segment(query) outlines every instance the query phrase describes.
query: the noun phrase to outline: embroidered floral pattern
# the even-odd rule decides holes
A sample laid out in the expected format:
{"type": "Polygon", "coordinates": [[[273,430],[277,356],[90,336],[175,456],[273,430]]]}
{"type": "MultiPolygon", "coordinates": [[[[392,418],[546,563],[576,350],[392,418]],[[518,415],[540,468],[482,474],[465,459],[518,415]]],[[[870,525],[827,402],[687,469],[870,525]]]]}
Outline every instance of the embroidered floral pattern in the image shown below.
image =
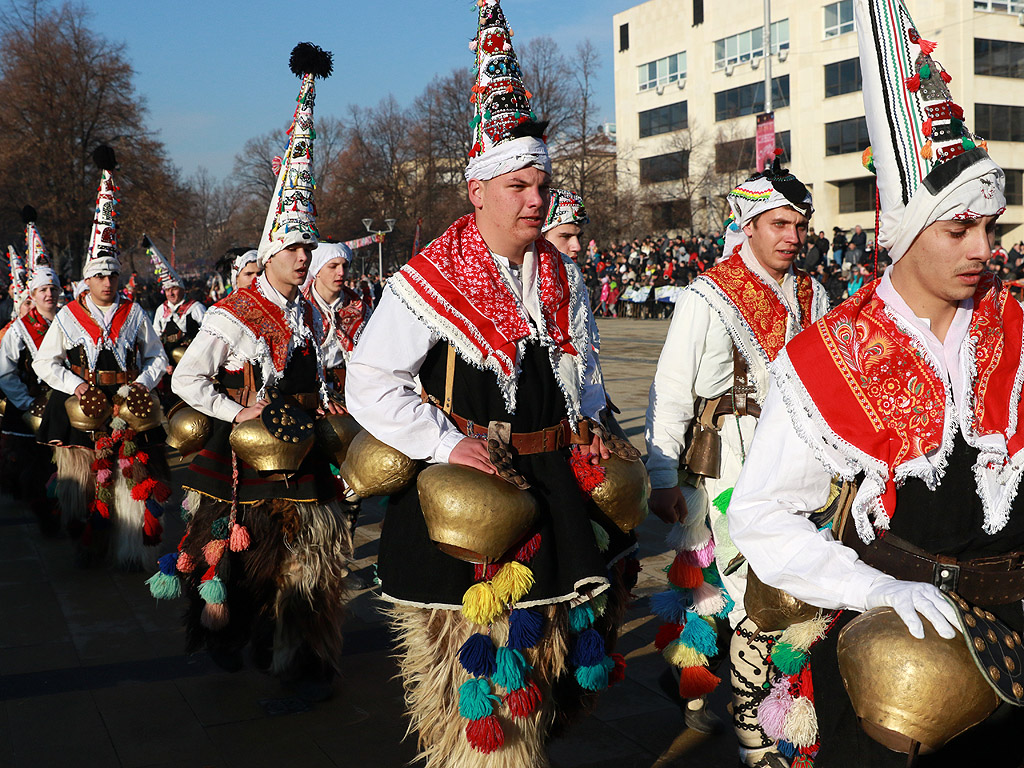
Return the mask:
{"type": "MultiPolygon", "coordinates": [[[[224,299],[217,303],[216,307],[226,312],[252,332],[256,338],[266,340],[274,367],[279,374],[283,373],[288,361],[292,347],[293,333],[282,310],[255,290],[251,288],[234,291],[224,299]]],[[[310,305],[305,303],[307,325],[312,327],[310,305]]]]}

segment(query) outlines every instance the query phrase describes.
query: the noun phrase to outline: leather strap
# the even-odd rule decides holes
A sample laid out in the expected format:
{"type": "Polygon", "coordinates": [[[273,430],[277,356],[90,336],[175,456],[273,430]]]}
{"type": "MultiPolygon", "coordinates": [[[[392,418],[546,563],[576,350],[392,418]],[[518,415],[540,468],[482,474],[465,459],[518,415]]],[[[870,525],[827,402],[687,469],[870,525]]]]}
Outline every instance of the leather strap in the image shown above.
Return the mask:
{"type": "MultiPolygon", "coordinates": [[[[573,431],[568,420],[562,420],[559,424],[542,430],[526,433],[511,433],[509,443],[518,455],[529,455],[556,451],[571,445],[589,445],[592,439],[589,421],[580,421],[577,426],[578,433],[573,431]]],[[[487,425],[479,425],[463,418],[454,413],[448,415],[464,435],[487,439],[488,434],[487,425]]]]}
{"type": "Polygon", "coordinates": [[[138,376],[138,370],[132,369],[125,371],[104,371],[92,370],[76,365],[71,365],[69,370],[92,386],[118,386],[134,382],[138,376]]]}
{"type": "Polygon", "coordinates": [[[716,422],[720,417],[733,414],[744,415],[749,415],[759,419],[761,415],[761,408],[756,402],[751,399],[746,399],[745,414],[739,412],[739,408],[734,405],[733,393],[729,392],[717,399],[717,407],[715,407],[714,416],[716,422]]]}
{"type": "Polygon", "coordinates": [[[449,343],[447,351],[445,389],[445,394],[442,410],[447,416],[452,413],[453,393],[456,356],[456,351],[454,345],[449,343]]]}
{"type": "MultiPolygon", "coordinates": [[[[755,388],[749,384],[748,367],[746,361],[734,345],[733,350],[733,381],[732,398],[733,412],[740,416],[751,415],[750,410],[752,403],[748,402],[748,398],[755,393],[755,388]]],[[[758,417],[760,410],[758,407],[758,417]]]]}
{"type": "MultiPolygon", "coordinates": [[[[222,391],[233,400],[245,408],[257,402],[257,391],[242,387],[244,388],[226,388],[222,391]]],[[[296,393],[292,394],[282,395],[282,399],[294,401],[301,408],[308,411],[313,411],[320,407],[319,395],[315,393],[296,393]]]]}
{"type": "Polygon", "coordinates": [[[935,584],[946,591],[954,591],[969,602],[983,606],[1001,605],[1024,599],[1024,552],[1015,552],[1000,556],[959,561],[952,557],[928,553],[890,533],[876,539],[870,544],[865,544],[856,533],[854,526],[846,526],[842,533],[842,542],[855,551],[864,562],[898,579],[935,584]]]}

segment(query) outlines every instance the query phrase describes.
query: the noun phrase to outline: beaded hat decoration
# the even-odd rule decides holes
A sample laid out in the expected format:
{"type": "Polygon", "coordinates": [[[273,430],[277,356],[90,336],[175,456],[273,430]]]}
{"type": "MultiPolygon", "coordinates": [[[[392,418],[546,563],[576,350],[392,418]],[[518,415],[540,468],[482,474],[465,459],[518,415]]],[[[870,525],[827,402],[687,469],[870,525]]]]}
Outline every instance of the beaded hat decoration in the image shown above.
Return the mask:
{"type": "Polygon", "coordinates": [[[954,102],[949,87],[952,77],[932,55],[938,46],[921,35],[902,0],[856,0],[856,14],[867,127],[872,144],[862,157],[865,167],[876,174],[880,212],[878,240],[894,260],[903,256],[921,231],[938,220],[967,219],[1000,214],[1005,207],[1005,175],[988,155],[986,142],[966,128],[963,108],[954,102]]]}
{"type": "Polygon", "coordinates": [[[52,263],[43,241],[36,226],[37,214],[36,209],[30,205],[26,205],[22,210],[22,217],[25,227],[26,252],[29,271],[33,272],[40,267],[51,267],[52,263]]]}
{"type": "Polygon", "coordinates": [[[292,50],[289,63],[291,71],[302,80],[291,125],[288,131],[289,141],[277,173],[277,182],[258,249],[259,264],[262,268],[273,255],[292,245],[304,245],[311,249],[316,248],[319,236],[316,224],[316,208],[314,198],[316,183],[312,170],[312,151],[316,134],[314,129],[315,79],[326,79],[333,70],[333,55],[308,42],[302,42],[292,50]]]}
{"type": "Polygon", "coordinates": [[[581,196],[574,192],[562,189],[551,189],[548,213],[542,232],[546,232],[564,224],[574,223],[582,226],[589,223],[589,217],[587,213],[581,196]]]}
{"type": "Polygon", "coordinates": [[[730,192],[727,197],[732,214],[726,225],[725,254],[731,254],[748,239],[742,228],[763,213],[776,208],[789,207],[810,218],[813,212],[812,195],[805,185],[788,170],[781,166],[781,150],[777,150],[773,164],[763,171],[753,175],[730,192]]]}
{"type": "Polygon", "coordinates": [[[117,166],[115,151],[107,145],[100,145],[93,153],[93,160],[101,171],[101,178],[97,194],[94,217],[86,260],[83,272],[83,278],[114,274],[118,274],[121,269],[117,239],[116,205],[119,201],[117,197],[119,190],[114,181],[112,174],[117,166]]]}
{"type": "Polygon", "coordinates": [[[13,289],[13,301],[12,318],[17,318],[20,305],[28,296],[28,274],[21,256],[13,246],[9,245],[7,250],[8,258],[10,285],[13,289]]]}
{"type": "Polygon", "coordinates": [[[166,290],[171,287],[183,288],[184,284],[179,275],[148,236],[143,234],[142,245],[151,261],[154,271],[154,275],[159,282],[162,290],[166,290]]]}
{"type": "Polygon", "coordinates": [[[545,134],[547,123],[538,122],[529,102],[533,95],[526,89],[512,41],[513,32],[509,27],[498,0],[478,0],[478,34],[469,44],[476,57],[476,76],[470,99],[474,106],[474,115],[471,121],[472,143],[465,178],[487,180],[502,174],[528,167],[536,167],[549,173],[551,168],[545,134]]]}

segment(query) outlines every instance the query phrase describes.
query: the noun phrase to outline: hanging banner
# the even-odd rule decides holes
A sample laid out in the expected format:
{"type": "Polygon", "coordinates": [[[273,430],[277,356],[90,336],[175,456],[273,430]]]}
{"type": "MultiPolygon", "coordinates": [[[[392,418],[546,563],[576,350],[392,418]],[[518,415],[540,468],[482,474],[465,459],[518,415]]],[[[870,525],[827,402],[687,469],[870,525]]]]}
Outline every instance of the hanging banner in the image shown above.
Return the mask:
{"type": "Polygon", "coordinates": [[[374,234],[348,241],[343,244],[354,250],[376,244],[379,242],[383,242],[384,236],[374,234]]]}
{"type": "Polygon", "coordinates": [[[775,156],[775,133],[774,112],[760,113],[757,117],[756,140],[756,154],[755,171],[761,171],[771,165],[775,156]]]}

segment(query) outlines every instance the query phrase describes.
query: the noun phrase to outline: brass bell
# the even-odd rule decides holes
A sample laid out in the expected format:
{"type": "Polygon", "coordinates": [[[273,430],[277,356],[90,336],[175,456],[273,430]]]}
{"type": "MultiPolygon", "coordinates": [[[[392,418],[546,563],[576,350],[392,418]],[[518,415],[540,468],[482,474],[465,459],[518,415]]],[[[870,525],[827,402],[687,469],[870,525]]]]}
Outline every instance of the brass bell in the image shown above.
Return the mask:
{"type": "Polygon", "coordinates": [[[178,451],[182,456],[186,456],[203,448],[210,435],[211,429],[211,423],[209,417],[182,402],[177,404],[170,412],[168,429],[167,444],[178,451]]]}
{"type": "Polygon", "coordinates": [[[183,346],[179,346],[171,349],[171,359],[174,365],[178,365],[183,357],[187,348],[183,346]]]}
{"type": "Polygon", "coordinates": [[[744,597],[744,608],[748,616],[761,632],[781,631],[795,624],[810,620],[816,616],[819,609],[794,597],[787,592],[763,583],[752,569],[748,567],[744,597]]]}
{"type": "Polygon", "coordinates": [[[399,451],[381,442],[364,430],[358,433],[351,443],[341,468],[342,477],[352,490],[362,498],[391,495],[405,487],[411,482],[416,473],[417,463],[399,451]]]}
{"type": "Polygon", "coordinates": [[[601,459],[598,464],[605,468],[605,479],[591,492],[591,497],[602,512],[624,532],[628,533],[638,526],[648,515],[648,501],[651,490],[650,478],[642,461],[627,461],[613,454],[607,459],[601,459]]]}
{"type": "Polygon", "coordinates": [[[838,636],[837,653],[840,673],[862,727],[871,738],[892,750],[910,754],[919,743],[922,754],[938,750],[951,739],[986,719],[1000,703],[997,695],[978,668],[961,634],[949,640],[941,639],[928,620],[924,620],[925,639],[915,639],[893,609],[886,607],[868,611],[847,624],[838,636]]]}
{"type": "Polygon", "coordinates": [[[29,410],[22,414],[23,421],[31,430],[33,434],[37,434],[47,405],[52,391],[48,389],[44,394],[36,398],[29,410]]]}
{"type": "Polygon", "coordinates": [[[6,413],[7,401],[5,397],[0,397],[0,416],[2,416],[6,413]]]}
{"type": "Polygon", "coordinates": [[[285,441],[275,437],[260,418],[254,418],[236,425],[231,432],[229,440],[232,449],[240,459],[260,472],[287,474],[292,474],[296,472],[312,448],[314,440],[311,431],[306,438],[285,441]]]}
{"type": "Polygon", "coordinates": [[[351,415],[347,414],[329,414],[317,420],[314,427],[316,441],[323,451],[329,455],[335,466],[341,467],[344,461],[350,445],[361,428],[358,423],[351,415]]]}
{"type": "Polygon", "coordinates": [[[721,437],[717,428],[713,426],[704,424],[698,421],[694,423],[691,443],[685,455],[685,466],[691,473],[712,478],[719,478],[721,469],[721,437]]]}
{"type": "Polygon", "coordinates": [[[476,563],[496,562],[534,526],[538,515],[535,498],[529,492],[521,490],[496,475],[487,474],[474,468],[459,465],[439,464],[423,469],[417,480],[417,490],[429,536],[443,552],[464,561],[476,563]]]}
{"type": "Polygon", "coordinates": [[[101,430],[106,424],[112,413],[112,406],[104,394],[99,390],[91,388],[84,393],[82,398],[72,395],[65,402],[65,409],[72,427],[78,430],[88,432],[101,430]]]}
{"type": "Polygon", "coordinates": [[[126,400],[119,408],[119,416],[127,423],[128,427],[137,433],[143,432],[161,426],[163,415],[161,406],[151,393],[132,387],[126,400]]]}

